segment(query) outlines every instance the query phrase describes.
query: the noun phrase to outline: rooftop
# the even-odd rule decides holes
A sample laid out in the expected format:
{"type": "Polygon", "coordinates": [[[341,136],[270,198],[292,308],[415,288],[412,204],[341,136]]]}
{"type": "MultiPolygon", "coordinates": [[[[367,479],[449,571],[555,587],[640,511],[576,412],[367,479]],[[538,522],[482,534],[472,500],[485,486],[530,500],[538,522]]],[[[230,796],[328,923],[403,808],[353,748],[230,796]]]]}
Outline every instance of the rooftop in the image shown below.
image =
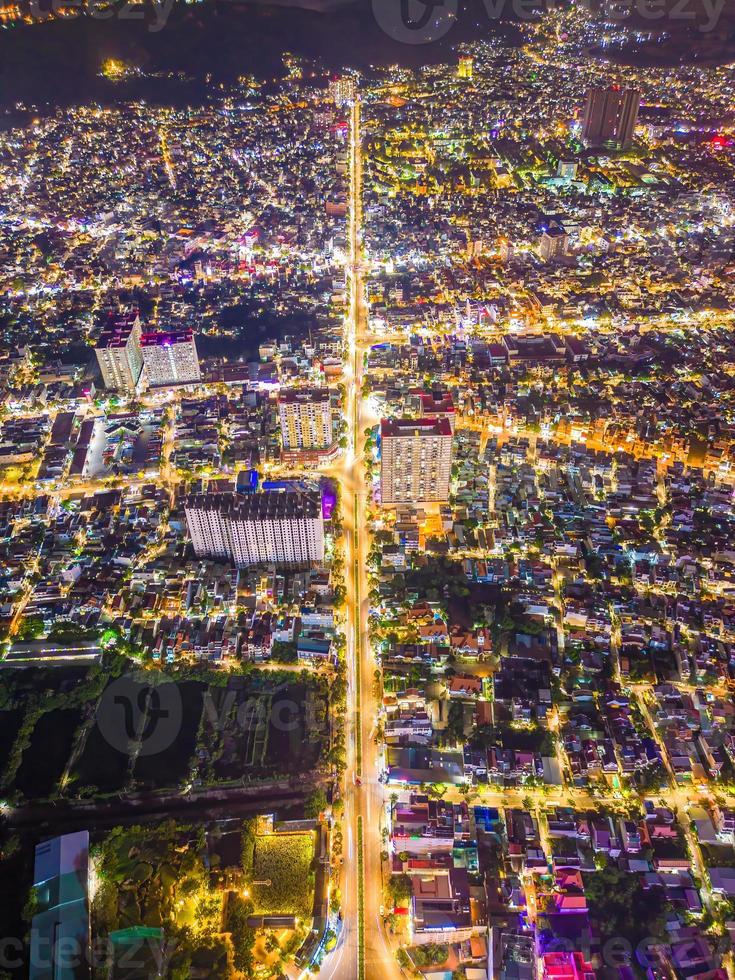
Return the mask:
{"type": "Polygon", "coordinates": [[[244,521],[317,518],[321,516],[320,502],[316,497],[295,491],[266,490],[244,495],[233,492],[192,494],[187,497],[185,504],[186,510],[205,510],[216,511],[232,520],[244,521]]]}
{"type": "Polygon", "coordinates": [[[123,314],[110,314],[98,340],[98,348],[107,348],[124,347],[132,331],[139,319],[138,312],[123,314]]]}
{"type": "Polygon", "coordinates": [[[433,419],[422,418],[424,419],[381,419],[381,437],[441,436],[451,437],[452,432],[449,420],[445,418],[433,419]]]}
{"type": "Polygon", "coordinates": [[[185,330],[162,332],[151,332],[143,334],[140,341],[142,347],[149,347],[160,346],[165,347],[185,343],[190,343],[193,339],[193,332],[190,328],[185,330]]]}
{"type": "Polygon", "coordinates": [[[291,388],[281,390],[278,396],[278,400],[279,404],[285,404],[328,403],[330,399],[330,391],[326,388],[313,388],[291,388]]]}

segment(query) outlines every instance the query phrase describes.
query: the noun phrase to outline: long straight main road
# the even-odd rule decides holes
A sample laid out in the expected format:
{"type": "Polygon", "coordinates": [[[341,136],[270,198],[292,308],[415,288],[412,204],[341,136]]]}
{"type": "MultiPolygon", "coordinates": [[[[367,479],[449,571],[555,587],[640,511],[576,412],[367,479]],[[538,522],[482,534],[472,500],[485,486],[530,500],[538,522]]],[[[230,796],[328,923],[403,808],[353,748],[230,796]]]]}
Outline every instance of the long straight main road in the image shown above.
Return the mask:
{"type": "Polygon", "coordinates": [[[362,243],[362,167],[360,103],[357,97],[351,109],[350,142],[349,298],[345,337],[347,351],[344,370],[346,420],[348,428],[348,449],[339,475],[346,546],[345,553],[348,640],[347,645],[349,693],[347,717],[348,730],[345,799],[345,849],[342,904],[343,930],[336,950],[324,960],[319,976],[334,980],[373,979],[400,980],[401,973],[387,938],[380,913],[383,899],[381,858],[385,799],[384,786],[378,779],[378,747],[373,737],[378,710],[374,681],[376,664],[368,638],[368,610],[367,558],[370,546],[367,519],[368,490],[366,486],[362,454],[365,428],[371,421],[364,402],[362,388],[367,329],[367,311],[364,296],[362,243]]]}

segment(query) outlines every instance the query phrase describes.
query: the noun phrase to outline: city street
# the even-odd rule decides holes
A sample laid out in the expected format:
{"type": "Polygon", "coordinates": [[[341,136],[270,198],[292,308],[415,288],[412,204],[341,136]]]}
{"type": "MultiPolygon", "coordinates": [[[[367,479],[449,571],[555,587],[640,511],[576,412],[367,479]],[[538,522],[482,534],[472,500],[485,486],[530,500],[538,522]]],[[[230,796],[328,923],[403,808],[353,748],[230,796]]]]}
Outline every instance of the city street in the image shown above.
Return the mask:
{"type": "Polygon", "coordinates": [[[345,561],[347,594],[349,691],[347,721],[349,733],[348,742],[345,804],[345,829],[346,849],[343,882],[343,929],[337,948],[324,962],[319,975],[331,978],[375,977],[396,978],[401,976],[379,912],[383,903],[381,856],[385,796],[383,784],[378,781],[378,749],[372,736],[378,709],[374,689],[375,662],[368,639],[367,556],[370,547],[366,513],[368,495],[362,462],[363,433],[370,421],[363,401],[362,386],[367,324],[367,312],[363,293],[361,232],[362,210],[361,203],[362,169],[360,141],[360,103],[356,98],[351,113],[349,256],[349,301],[347,325],[345,375],[348,438],[349,442],[340,478],[346,545],[345,561]],[[358,895],[363,892],[362,910],[358,895]]]}

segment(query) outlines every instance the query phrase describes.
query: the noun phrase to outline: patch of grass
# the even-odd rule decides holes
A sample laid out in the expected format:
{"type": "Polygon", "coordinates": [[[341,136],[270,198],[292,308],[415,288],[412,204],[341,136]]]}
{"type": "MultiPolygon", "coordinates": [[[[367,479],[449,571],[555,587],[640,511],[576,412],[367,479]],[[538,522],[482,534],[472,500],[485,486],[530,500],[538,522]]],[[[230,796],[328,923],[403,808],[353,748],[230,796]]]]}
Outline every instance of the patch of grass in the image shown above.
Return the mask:
{"type": "Polygon", "coordinates": [[[302,919],[310,919],[313,909],[314,885],[314,874],[312,868],[315,850],[315,841],[313,832],[274,834],[256,837],[253,868],[253,883],[251,892],[256,914],[276,914],[295,915],[302,919]]]}
{"type": "Polygon", "coordinates": [[[358,980],[365,980],[365,942],[364,919],[364,865],[363,842],[363,825],[362,816],[358,816],[357,840],[358,846],[358,980]]]}
{"type": "MultiPolygon", "coordinates": [[[[358,777],[362,777],[362,740],[361,717],[361,664],[362,660],[361,637],[359,578],[357,559],[354,564],[354,572],[355,604],[357,612],[357,619],[355,625],[355,667],[356,689],[356,770],[358,777]]],[[[357,507],[357,499],[355,495],[355,507],[357,507]]]]}

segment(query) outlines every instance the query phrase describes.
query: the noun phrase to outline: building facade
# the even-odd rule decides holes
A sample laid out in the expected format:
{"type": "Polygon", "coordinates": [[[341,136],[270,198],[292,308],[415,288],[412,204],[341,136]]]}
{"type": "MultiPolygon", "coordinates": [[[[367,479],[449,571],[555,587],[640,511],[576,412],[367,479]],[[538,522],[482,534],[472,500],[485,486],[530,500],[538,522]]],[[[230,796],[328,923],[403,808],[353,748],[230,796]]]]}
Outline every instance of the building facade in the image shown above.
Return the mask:
{"type": "Polygon", "coordinates": [[[452,395],[449,391],[433,390],[419,394],[420,414],[422,418],[434,420],[444,418],[449,422],[453,434],[455,430],[456,412],[452,395]]]}
{"type": "Polygon", "coordinates": [[[321,450],[329,448],[333,441],[332,414],[329,389],[323,388],[305,388],[281,390],[278,400],[278,407],[283,449],[288,451],[299,450],[321,450]]]}
{"type": "Polygon", "coordinates": [[[623,150],[632,144],[641,101],[641,94],[638,90],[613,86],[607,89],[594,88],[589,91],[583,121],[582,140],[589,147],[613,146],[623,150]]]}
{"type": "Polygon", "coordinates": [[[335,77],[330,80],[329,89],[330,96],[337,106],[343,106],[349,104],[354,100],[355,94],[355,86],[352,78],[344,76],[335,77]]]}
{"type": "Polygon", "coordinates": [[[381,498],[383,506],[393,506],[402,504],[415,505],[431,502],[448,501],[452,459],[452,430],[448,418],[429,419],[383,419],[381,423],[381,498]]]}
{"type": "Polygon", "coordinates": [[[458,78],[469,80],[472,80],[474,69],[474,58],[470,55],[460,55],[458,61],[457,74],[458,78]]]}
{"type": "Polygon", "coordinates": [[[146,384],[152,388],[172,385],[195,384],[202,380],[195,338],[191,329],[183,331],[146,333],[141,336],[140,341],[146,384]]]}
{"type": "Polygon", "coordinates": [[[96,356],[104,384],[107,389],[129,393],[134,392],[140,379],[143,363],[140,345],[141,333],[141,322],[137,313],[121,316],[111,316],[101,334],[96,349],[96,356]]]}
{"type": "Polygon", "coordinates": [[[33,887],[36,900],[36,910],[31,923],[31,952],[28,976],[31,980],[84,980],[90,976],[89,834],[86,830],[53,838],[38,844],[35,850],[33,887]]]}
{"type": "Polygon", "coordinates": [[[569,237],[563,229],[556,228],[552,228],[543,233],[540,239],[539,248],[539,253],[542,259],[549,262],[562,258],[567,254],[568,248],[569,237]]]}
{"type": "Polygon", "coordinates": [[[187,524],[196,555],[202,557],[226,559],[241,567],[258,564],[274,564],[293,568],[324,559],[324,531],[321,503],[317,496],[295,491],[267,490],[244,495],[231,492],[190,495],[185,502],[187,524]]]}

